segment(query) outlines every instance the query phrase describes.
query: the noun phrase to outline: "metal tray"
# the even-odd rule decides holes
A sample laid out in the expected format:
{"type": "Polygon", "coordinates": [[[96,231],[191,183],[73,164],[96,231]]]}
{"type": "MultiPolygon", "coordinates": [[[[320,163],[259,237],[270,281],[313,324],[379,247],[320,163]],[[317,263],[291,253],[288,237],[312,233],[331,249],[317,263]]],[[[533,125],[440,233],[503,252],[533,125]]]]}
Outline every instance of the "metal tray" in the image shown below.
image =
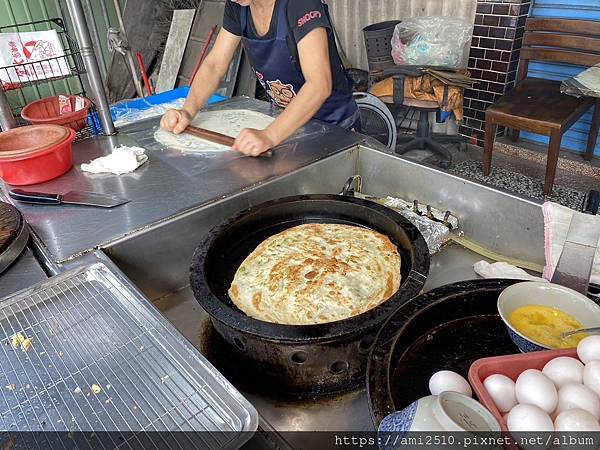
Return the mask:
{"type": "Polygon", "coordinates": [[[11,432],[37,431],[52,432],[107,432],[115,447],[124,443],[113,437],[115,432],[126,432],[127,439],[139,445],[138,435],[153,432],[163,447],[235,448],[243,444],[257,428],[258,417],[254,408],[125,278],[110,271],[105,265],[99,263],[67,272],[0,302],[0,430],[11,432]],[[27,351],[13,345],[12,337],[19,333],[33,342],[27,351]],[[95,384],[101,391],[93,393],[95,384]]]}

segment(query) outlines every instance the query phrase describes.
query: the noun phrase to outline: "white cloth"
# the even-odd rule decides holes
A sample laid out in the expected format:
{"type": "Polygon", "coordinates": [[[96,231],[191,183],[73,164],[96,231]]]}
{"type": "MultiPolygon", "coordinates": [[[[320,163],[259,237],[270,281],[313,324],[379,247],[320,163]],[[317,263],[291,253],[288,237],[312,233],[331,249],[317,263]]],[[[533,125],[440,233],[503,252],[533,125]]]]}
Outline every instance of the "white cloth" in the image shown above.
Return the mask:
{"type": "MultiPolygon", "coordinates": [[[[568,232],[571,220],[575,211],[571,209],[552,202],[546,202],[543,206],[545,242],[545,257],[546,265],[544,271],[544,278],[551,279],[559,260],[568,232]]],[[[600,248],[598,248],[595,257],[590,282],[596,284],[600,284],[600,248]]],[[[590,226],[600,226],[600,216],[593,216],[589,215],[590,226]]]]}
{"type": "Polygon", "coordinates": [[[482,260],[474,264],[474,271],[483,278],[497,278],[520,279],[530,281],[547,281],[545,279],[533,276],[529,274],[524,270],[505,262],[496,262],[492,264],[482,260]]]}
{"type": "Polygon", "coordinates": [[[110,173],[118,175],[129,173],[134,171],[148,160],[148,157],[145,153],[145,149],[138,147],[132,147],[120,146],[113,149],[113,152],[109,155],[92,160],[90,163],[80,165],[83,171],[97,174],[100,173],[110,173]]]}

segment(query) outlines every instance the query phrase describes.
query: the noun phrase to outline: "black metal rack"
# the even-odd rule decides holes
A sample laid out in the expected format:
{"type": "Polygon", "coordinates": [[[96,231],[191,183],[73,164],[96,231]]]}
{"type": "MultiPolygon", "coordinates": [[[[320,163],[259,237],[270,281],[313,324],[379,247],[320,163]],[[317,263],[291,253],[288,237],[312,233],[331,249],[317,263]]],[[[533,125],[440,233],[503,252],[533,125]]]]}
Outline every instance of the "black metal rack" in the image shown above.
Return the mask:
{"type": "Polygon", "coordinates": [[[0,26],[0,33],[19,33],[37,31],[55,30],[61,43],[64,54],[36,61],[26,62],[0,67],[0,80],[11,105],[11,109],[15,117],[19,117],[22,109],[29,102],[48,96],[64,94],[86,95],[80,76],[86,72],[77,41],[71,37],[67,31],[62,18],[50,18],[52,19],[34,21],[5,26],[0,26]],[[76,79],[76,83],[68,82],[67,79],[76,79]],[[64,84],[56,83],[64,79],[64,84]],[[63,69],[68,67],[68,71],[63,69]]]}

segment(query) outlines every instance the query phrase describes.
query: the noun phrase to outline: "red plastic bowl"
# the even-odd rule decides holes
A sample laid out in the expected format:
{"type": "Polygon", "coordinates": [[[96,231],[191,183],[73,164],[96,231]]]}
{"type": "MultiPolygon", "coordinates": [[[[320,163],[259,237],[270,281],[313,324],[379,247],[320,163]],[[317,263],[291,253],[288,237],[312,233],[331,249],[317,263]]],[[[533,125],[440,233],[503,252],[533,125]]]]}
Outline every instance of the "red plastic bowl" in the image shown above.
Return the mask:
{"type": "Polygon", "coordinates": [[[499,411],[483,385],[483,381],[489,376],[495,374],[501,374],[511,378],[514,382],[522,372],[528,369],[535,369],[542,370],[546,363],[555,358],[563,356],[578,358],[576,349],[570,349],[566,350],[552,350],[485,358],[476,361],[470,366],[468,377],[471,385],[479,400],[494,416],[498,421],[503,432],[508,432],[507,425],[499,411]]]}
{"type": "MultiPolygon", "coordinates": [[[[21,117],[33,124],[53,124],[66,126],[78,131],[87,126],[87,114],[92,104],[90,100],[81,96],[84,100],[84,107],[80,110],[65,114],[59,114],[59,96],[54,96],[35,101],[30,103],[21,110],[21,117]]],[[[73,110],[75,106],[75,99],[79,96],[69,95],[69,100],[73,110]]]]}
{"type": "Polygon", "coordinates": [[[0,133],[0,177],[7,183],[13,185],[27,185],[39,183],[53,179],[69,171],[72,166],[72,143],[75,138],[75,130],[56,125],[33,125],[13,129],[5,132],[0,133]]]}

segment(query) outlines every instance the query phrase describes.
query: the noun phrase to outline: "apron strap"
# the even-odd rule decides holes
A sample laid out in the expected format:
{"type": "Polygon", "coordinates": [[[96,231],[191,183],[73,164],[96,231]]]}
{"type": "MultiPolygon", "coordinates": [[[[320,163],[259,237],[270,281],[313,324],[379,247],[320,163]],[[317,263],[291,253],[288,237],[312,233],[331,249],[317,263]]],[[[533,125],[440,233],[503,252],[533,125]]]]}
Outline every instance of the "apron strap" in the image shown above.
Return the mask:
{"type": "Polygon", "coordinates": [[[248,7],[241,7],[241,14],[240,18],[241,30],[242,37],[246,37],[248,36],[247,32],[248,22],[248,7]]]}
{"type": "Polygon", "coordinates": [[[287,10],[289,0],[279,0],[278,10],[277,15],[278,13],[277,34],[277,39],[283,40],[287,40],[288,33],[288,29],[287,10]]]}
{"type": "MultiPolygon", "coordinates": [[[[352,93],[355,83],[355,82],[344,67],[339,53],[335,30],[334,29],[334,24],[330,12],[329,6],[325,0],[321,0],[325,14],[331,28],[327,35],[332,39],[334,49],[342,70],[349,85],[349,89],[352,93]]],[[[301,66],[299,60],[299,53],[297,47],[295,44],[291,50],[294,65],[301,73],[301,66]]],[[[285,10],[286,14],[283,18],[285,20],[286,32],[292,33],[292,29],[291,25],[287,19],[287,6],[288,0],[282,0],[280,1],[285,2],[286,6],[285,10]]],[[[282,30],[281,23],[279,23],[279,30],[282,30]]]]}

